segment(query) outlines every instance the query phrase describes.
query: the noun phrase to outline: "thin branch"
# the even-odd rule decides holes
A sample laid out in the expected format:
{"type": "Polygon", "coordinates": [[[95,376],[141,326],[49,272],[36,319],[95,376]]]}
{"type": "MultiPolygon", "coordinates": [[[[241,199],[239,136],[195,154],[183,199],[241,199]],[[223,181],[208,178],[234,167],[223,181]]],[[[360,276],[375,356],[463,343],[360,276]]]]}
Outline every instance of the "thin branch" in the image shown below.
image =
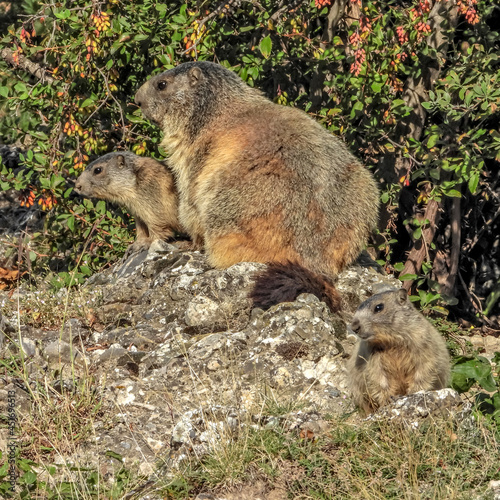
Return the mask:
{"type": "Polygon", "coordinates": [[[126,128],[125,121],[122,108],[120,103],[113,94],[109,87],[108,80],[106,76],[102,70],[98,67],[96,65],[96,68],[102,76],[104,80],[106,87],[108,95],[113,99],[116,104],[118,108],[120,113],[120,117],[122,125],[123,130],[122,135],[123,133],[122,139],[122,141],[124,137],[126,132],[126,128]]]}
{"type": "MultiPolygon", "coordinates": [[[[393,145],[403,150],[406,147],[391,139],[387,134],[384,134],[381,138],[385,139],[393,145]]],[[[410,158],[415,164],[419,166],[423,166],[423,163],[419,161],[413,156],[408,152],[407,151],[403,153],[410,158]]]]}
{"type": "Polygon", "coordinates": [[[460,272],[457,272],[458,275],[463,288],[467,295],[473,307],[482,321],[486,323],[491,327],[495,326],[494,322],[488,319],[483,313],[480,300],[474,295],[476,301],[472,296],[472,294],[468,288],[460,272]]]}
{"type": "Polygon", "coordinates": [[[478,243],[485,232],[493,223],[500,215],[500,206],[495,213],[489,220],[485,222],[479,231],[478,231],[470,245],[466,245],[463,250],[465,252],[468,254],[475,246],[478,243]]]}
{"type": "Polygon", "coordinates": [[[109,99],[109,95],[106,95],[105,99],[101,102],[97,108],[91,113],[83,123],[83,126],[85,126],[90,120],[104,105],[108,100],[109,99]]]}
{"type": "Polygon", "coordinates": [[[18,54],[17,61],[14,57],[14,53],[10,48],[5,48],[0,51],[0,57],[6,61],[11,65],[19,67],[43,81],[49,83],[53,83],[56,81],[53,77],[49,76],[44,68],[40,64],[32,62],[27,58],[21,54],[18,54]]]}

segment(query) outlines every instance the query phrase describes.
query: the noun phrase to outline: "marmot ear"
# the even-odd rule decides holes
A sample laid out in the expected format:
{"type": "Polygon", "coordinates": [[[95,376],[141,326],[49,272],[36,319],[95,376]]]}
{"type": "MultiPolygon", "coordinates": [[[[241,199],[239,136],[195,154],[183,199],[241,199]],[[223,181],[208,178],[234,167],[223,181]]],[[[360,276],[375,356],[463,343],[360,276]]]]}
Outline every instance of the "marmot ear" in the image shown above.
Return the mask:
{"type": "Polygon", "coordinates": [[[123,168],[124,168],[126,163],[125,161],[125,157],[122,155],[118,155],[117,158],[118,168],[122,169],[123,168]]]}
{"type": "Polygon", "coordinates": [[[406,289],[402,288],[399,290],[398,291],[398,302],[399,300],[400,304],[404,304],[407,300],[408,298],[408,294],[406,289]]]}
{"type": "Polygon", "coordinates": [[[202,71],[199,67],[195,66],[188,70],[188,76],[190,84],[193,86],[197,85],[202,79],[203,77],[203,73],[202,71]]]}

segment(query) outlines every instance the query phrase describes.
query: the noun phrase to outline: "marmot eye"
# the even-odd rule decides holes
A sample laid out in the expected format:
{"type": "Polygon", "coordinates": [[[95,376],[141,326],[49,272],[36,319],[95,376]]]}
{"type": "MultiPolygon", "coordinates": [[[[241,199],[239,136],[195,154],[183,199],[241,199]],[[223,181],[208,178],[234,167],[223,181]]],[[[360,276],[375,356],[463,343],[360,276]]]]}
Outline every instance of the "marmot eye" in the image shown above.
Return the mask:
{"type": "Polygon", "coordinates": [[[384,308],[384,304],[380,303],[382,304],[377,304],[374,309],[374,313],[376,313],[381,312],[384,308]]]}
{"type": "Polygon", "coordinates": [[[100,167],[96,167],[93,172],[94,175],[97,175],[101,173],[102,172],[102,168],[100,167]]]}
{"type": "Polygon", "coordinates": [[[157,86],[158,90],[162,91],[163,90],[166,88],[167,84],[165,81],[162,80],[158,82],[157,86]]]}

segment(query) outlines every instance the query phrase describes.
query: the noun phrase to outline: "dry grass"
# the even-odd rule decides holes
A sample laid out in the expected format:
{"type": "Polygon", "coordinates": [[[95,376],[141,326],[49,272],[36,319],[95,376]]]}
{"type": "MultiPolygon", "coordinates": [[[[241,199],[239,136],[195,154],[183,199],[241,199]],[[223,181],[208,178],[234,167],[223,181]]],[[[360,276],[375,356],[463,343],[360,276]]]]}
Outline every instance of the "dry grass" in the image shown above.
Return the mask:
{"type": "Polygon", "coordinates": [[[268,492],[278,488],[288,498],[296,500],[317,499],[440,499],[444,500],[482,498],[490,480],[500,480],[498,429],[488,427],[483,420],[471,428],[448,421],[429,421],[416,430],[401,427],[388,423],[348,423],[338,419],[332,421],[329,434],[315,439],[303,439],[295,433],[286,432],[283,427],[258,431],[249,427],[237,441],[227,442],[224,447],[213,452],[200,462],[189,465],[163,488],[167,498],[194,498],[194,492],[245,492],[257,479],[266,483],[268,492]]]}
{"type": "MultiPolygon", "coordinates": [[[[262,498],[319,499],[460,499],[481,498],[490,481],[500,479],[499,457],[500,431],[483,420],[471,427],[448,421],[429,421],[416,430],[405,429],[390,423],[350,422],[342,417],[331,418],[329,431],[325,435],[301,437],[299,433],[288,431],[287,415],[304,409],[304,401],[282,399],[256,376],[254,392],[245,399],[238,363],[225,353],[230,365],[224,368],[219,391],[214,391],[189,362],[186,344],[179,348],[185,355],[191,375],[193,404],[204,411],[207,421],[220,421],[220,417],[211,408],[232,406],[242,415],[238,432],[219,432],[208,455],[182,463],[177,470],[172,470],[167,459],[157,478],[167,477],[150,486],[155,495],[164,498],[194,498],[198,492],[224,493],[228,499],[251,498],[251,486],[257,482],[262,486],[262,498]],[[275,425],[264,428],[257,427],[251,415],[281,417],[274,420],[275,425]],[[278,489],[281,496],[271,496],[278,489]]],[[[19,441],[21,462],[25,475],[32,483],[23,486],[32,498],[122,498],[140,481],[125,469],[116,475],[114,485],[105,482],[100,470],[99,458],[87,469],[79,462],[73,467],[67,465],[66,457],[80,457],[81,446],[93,439],[96,424],[105,425],[109,409],[105,408],[92,374],[71,368],[71,385],[58,384],[57,374],[48,374],[44,383],[33,384],[21,354],[4,361],[5,370],[29,390],[32,410],[23,412],[19,425],[23,437],[19,441]],[[54,469],[53,463],[62,464],[54,469]]],[[[38,328],[60,327],[67,317],[89,318],[95,303],[82,292],[72,291],[65,295],[28,294],[20,303],[18,311],[24,323],[27,314],[38,328]]],[[[173,406],[175,414],[183,411],[165,387],[165,397],[173,406]]],[[[139,491],[133,498],[143,498],[147,491],[139,491]]]]}

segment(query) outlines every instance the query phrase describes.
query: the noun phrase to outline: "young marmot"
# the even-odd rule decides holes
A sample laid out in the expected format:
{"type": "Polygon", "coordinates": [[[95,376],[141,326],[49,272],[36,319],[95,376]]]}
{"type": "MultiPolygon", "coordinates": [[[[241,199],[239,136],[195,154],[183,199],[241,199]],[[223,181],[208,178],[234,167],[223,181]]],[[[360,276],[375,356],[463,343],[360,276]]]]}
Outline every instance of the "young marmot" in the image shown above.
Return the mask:
{"type": "Polygon", "coordinates": [[[126,151],[109,153],[97,159],[88,165],[86,169],[78,178],[75,185],[75,191],[86,197],[92,197],[116,203],[124,207],[136,218],[136,241],[132,244],[127,253],[137,252],[148,248],[155,239],[166,239],[174,236],[174,232],[182,232],[183,230],[178,220],[178,198],[173,175],[164,164],[151,158],[141,157],[126,151]]]}
{"type": "MultiPolygon", "coordinates": [[[[159,125],[165,133],[162,144],[171,155],[169,163],[175,175],[179,192],[179,219],[194,241],[203,241],[211,264],[215,267],[225,268],[241,261],[250,261],[277,264],[257,280],[254,301],[257,305],[271,304],[268,292],[273,290],[272,280],[279,279],[282,292],[276,298],[287,295],[285,281],[297,271],[305,276],[305,280],[322,280],[315,272],[332,277],[357,258],[377,220],[379,193],[373,177],[348,150],[341,140],[331,134],[301,110],[276,104],[242,81],[236,74],[220,65],[208,62],[192,62],[182,64],[150,79],[138,91],[134,99],[146,117],[159,125]]],[[[325,283],[323,288],[336,295],[332,300],[339,301],[332,283],[325,283]]]]}
{"type": "Polygon", "coordinates": [[[388,403],[392,396],[404,395],[422,390],[434,390],[446,387],[450,377],[450,359],[444,339],[432,325],[409,301],[405,289],[384,292],[374,295],[361,304],[353,317],[351,328],[359,338],[357,349],[349,361],[348,380],[355,403],[367,414],[388,403]]]}

